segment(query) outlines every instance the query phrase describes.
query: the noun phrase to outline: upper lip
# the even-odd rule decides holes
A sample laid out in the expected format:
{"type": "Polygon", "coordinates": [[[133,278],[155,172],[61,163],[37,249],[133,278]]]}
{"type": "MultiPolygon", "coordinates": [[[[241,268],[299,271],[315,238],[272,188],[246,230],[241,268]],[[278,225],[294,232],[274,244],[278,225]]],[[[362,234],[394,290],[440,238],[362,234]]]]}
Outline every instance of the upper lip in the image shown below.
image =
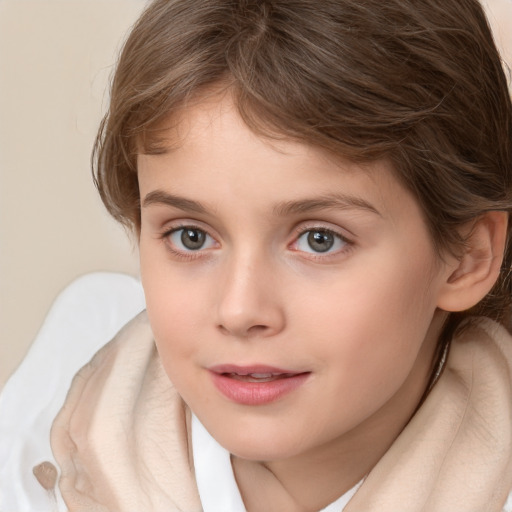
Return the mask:
{"type": "Polygon", "coordinates": [[[260,364],[243,365],[227,364],[221,364],[210,367],[209,370],[217,374],[232,374],[243,375],[260,374],[291,375],[305,372],[286,369],[260,364]]]}

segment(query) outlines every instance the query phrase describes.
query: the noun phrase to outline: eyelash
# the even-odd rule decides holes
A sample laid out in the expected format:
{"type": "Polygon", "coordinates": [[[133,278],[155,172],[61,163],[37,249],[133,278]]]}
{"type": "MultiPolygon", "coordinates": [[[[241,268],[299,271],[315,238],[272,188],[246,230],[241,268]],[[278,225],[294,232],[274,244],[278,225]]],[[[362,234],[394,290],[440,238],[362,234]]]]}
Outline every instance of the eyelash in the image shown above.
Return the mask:
{"type": "MultiPolygon", "coordinates": [[[[305,228],[303,225],[295,230],[294,239],[287,247],[295,252],[299,252],[303,254],[305,258],[312,260],[321,260],[325,261],[346,253],[353,248],[355,243],[337,231],[321,225],[316,224],[305,228]],[[333,237],[344,244],[342,248],[334,252],[328,252],[330,248],[324,253],[312,251],[308,252],[293,248],[294,244],[296,246],[302,237],[309,233],[316,233],[314,232],[323,233],[333,237]]],[[[217,243],[216,238],[209,234],[207,230],[197,225],[191,223],[177,225],[162,232],[159,236],[165,244],[167,250],[171,252],[173,256],[186,261],[190,261],[201,257],[205,257],[207,249],[200,248],[196,251],[192,250],[184,251],[174,248],[169,239],[174,234],[185,229],[200,231],[217,243]]]]}

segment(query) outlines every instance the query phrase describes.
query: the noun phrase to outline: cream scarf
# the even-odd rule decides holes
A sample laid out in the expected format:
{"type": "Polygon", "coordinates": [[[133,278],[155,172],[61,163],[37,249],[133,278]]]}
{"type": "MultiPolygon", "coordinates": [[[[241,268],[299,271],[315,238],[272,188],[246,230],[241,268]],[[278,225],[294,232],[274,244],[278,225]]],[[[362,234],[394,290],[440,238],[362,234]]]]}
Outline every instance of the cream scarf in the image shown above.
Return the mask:
{"type": "MultiPolygon", "coordinates": [[[[160,364],[146,315],[142,313],[129,324],[78,373],[74,380],[64,406],[53,424],[51,440],[54,453],[61,470],[59,486],[69,511],[104,512],[193,512],[201,509],[193,468],[190,439],[190,412],[170,383],[160,364]]],[[[487,319],[477,321],[453,342],[445,371],[422,406],[385,455],[373,469],[346,508],[344,512],[500,512],[512,487],[512,338],[504,329],[487,319]]]]}

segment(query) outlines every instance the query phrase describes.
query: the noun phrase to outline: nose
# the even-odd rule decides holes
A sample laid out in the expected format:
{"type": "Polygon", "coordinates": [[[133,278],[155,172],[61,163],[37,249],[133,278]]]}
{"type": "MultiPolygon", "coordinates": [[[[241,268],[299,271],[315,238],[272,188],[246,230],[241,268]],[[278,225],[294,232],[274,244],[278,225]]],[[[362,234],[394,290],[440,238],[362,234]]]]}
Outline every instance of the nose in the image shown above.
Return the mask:
{"type": "Polygon", "coordinates": [[[239,338],[268,337],[278,334],[285,328],[285,316],[277,275],[270,265],[262,259],[258,261],[256,257],[247,256],[234,258],[227,267],[218,291],[219,295],[217,306],[217,327],[224,334],[239,338]]]}

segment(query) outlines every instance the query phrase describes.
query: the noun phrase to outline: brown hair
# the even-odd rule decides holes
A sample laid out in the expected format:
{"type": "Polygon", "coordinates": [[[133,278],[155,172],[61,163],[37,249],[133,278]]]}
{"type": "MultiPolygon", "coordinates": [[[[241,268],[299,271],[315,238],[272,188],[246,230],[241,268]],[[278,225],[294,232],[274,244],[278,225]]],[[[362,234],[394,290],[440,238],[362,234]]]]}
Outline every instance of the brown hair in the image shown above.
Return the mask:
{"type": "MultiPolygon", "coordinates": [[[[155,129],[163,119],[177,113],[193,96],[206,87],[222,83],[232,92],[243,120],[258,133],[307,141],[357,162],[367,162],[381,158],[391,159],[397,176],[420,202],[436,248],[460,248],[463,242],[456,228],[490,210],[512,210],[512,107],[503,68],[479,0],[157,0],[148,7],[134,27],[122,51],[112,85],[110,108],[102,123],[93,153],[96,183],[107,209],[120,222],[137,230],[140,226],[140,208],[135,156],[142,140],[143,152],[157,139],[155,129]]],[[[504,323],[509,317],[512,246],[508,244],[502,274],[492,292],[470,312],[490,316],[504,323]]],[[[451,315],[448,328],[452,331],[466,314],[451,315]]]]}

